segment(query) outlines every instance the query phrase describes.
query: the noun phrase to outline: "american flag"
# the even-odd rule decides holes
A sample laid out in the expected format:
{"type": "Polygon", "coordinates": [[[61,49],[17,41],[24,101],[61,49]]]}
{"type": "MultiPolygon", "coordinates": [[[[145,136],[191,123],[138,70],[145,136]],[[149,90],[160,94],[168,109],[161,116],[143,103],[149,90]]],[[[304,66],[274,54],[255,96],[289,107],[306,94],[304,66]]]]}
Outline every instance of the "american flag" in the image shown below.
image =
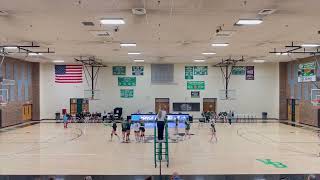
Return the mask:
{"type": "Polygon", "coordinates": [[[82,73],[83,69],[82,65],[55,65],[55,82],[58,83],[82,83],[82,73]]]}

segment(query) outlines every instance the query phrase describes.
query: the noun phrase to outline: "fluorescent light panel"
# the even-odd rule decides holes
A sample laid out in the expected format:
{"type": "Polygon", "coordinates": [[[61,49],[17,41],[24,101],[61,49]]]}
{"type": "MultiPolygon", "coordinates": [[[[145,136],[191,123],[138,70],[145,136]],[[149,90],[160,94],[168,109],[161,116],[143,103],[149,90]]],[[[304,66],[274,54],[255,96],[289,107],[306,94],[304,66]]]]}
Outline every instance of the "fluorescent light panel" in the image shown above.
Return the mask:
{"type": "Polygon", "coordinates": [[[263,21],[260,19],[239,19],[236,23],[236,25],[257,25],[262,23],[263,21]]]}
{"type": "Polygon", "coordinates": [[[206,55],[215,55],[217,53],[211,52],[204,52],[201,54],[206,55]]]}
{"type": "Polygon", "coordinates": [[[27,54],[30,56],[38,56],[43,54],[41,53],[31,53],[33,52],[27,54]]]}
{"type": "Polygon", "coordinates": [[[142,53],[139,52],[129,52],[128,55],[138,55],[142,53]]]}
{"type": "Polygon", "coordinates": [[[134,62],[144,62],[144,60],[142,59],[135,59],[134,62]]]}
{"type": "Polygon", "coordinates": [[[63,60],[53,60],[54,63],[63,63],[65,61],[63,60]]]}
{"type": "Polygon", "coordinates": [[[121,43],[120,46],[123,47],[135,47],[136,45],[136,43],[121,43]]]}
{"type": "Polygon", "coordinates": [[[214,43],[212,44],[211,45],[211,46],[218,47],[225,47],[229,45],[229,43],[214,43]]]}
{"type": "Polygon", "coordinates": [[[118,25],[125,24],[125,21],[121,18],[109,18],[107,19],[101,19],[100,22],[101,24],[110,25],[118,25]]]}
{"type": "Polygon", "coordinates": [[[253,60],[254,63],[264,63],[265,61],[266,60],[262,60],[256,59],[258,60],[253,60]]]}
{"type": "Polygon", "coordinates": [[[18,49],[18,47],[14,46],[8,46],[3,48],[6,48],[4,49],[13,50],[18,49]]]}
{"type": "Polygon", "coordinates": [[[289,53],[276,53],[276,55],[289,55],[289,53]]]}
{"type": "Polygon", "coordinates": [[[320,45],[318,44],[303,44],[300,46],[305,47],[319,47],[320,45]]]}
{"type": "Polygon", "coordinates": [[[194,62],[205,62],[205,60],[203,59],[195,59],[194,62]]]}

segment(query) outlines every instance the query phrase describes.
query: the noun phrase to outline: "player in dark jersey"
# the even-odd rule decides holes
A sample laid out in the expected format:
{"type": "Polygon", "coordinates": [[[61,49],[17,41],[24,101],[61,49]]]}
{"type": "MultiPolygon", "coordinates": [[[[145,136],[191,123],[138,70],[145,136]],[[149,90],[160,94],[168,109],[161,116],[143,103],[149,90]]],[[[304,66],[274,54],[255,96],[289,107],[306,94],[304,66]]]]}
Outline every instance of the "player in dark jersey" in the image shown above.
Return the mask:
{"type": "Polygon", "coordinates": [[[218,141],[216,134],[216,130],[214,121],[211,121],[210,127],[211,131],[211,137],[210,141],[211,143],[214,137],[216,142],[218,141]]]}
{"type": "Polygon", "coordinates": [[[140,129],[139,127],[140,131],[140,140],[141,142],[145,142],[145,124],[143,120],[140,120],[140,129]]]}
{"type": "Polygon", "coordinates": [[[130,138],[131,126],[131,120],[129,120],[131,119],[127,120],[126,125],[126,142],[130,142],[130,138]]]}
{"type": "Polygon", "coordinates": [[[113,135],[117,136],[119,139],[119,135],[118,137],[116,130],[117,132],[117,125],[115,121],[113,121],[112,127],[111,140],[112,142],[113,136],[113,135]]]}
{"type": "Polygon", "coordinates": [[[121,125],[122,129],[122,134],[123,142],[127,141],[126,140],[126,136],[127,126],[127,122],[124,120],[123,120],[121,125]]]}
{"type": "Polygon", "coordinates": [[[188,135],[190,140],[191,137],[190,132],[191,126],[190,122],[187,118],[187,120],[185,120],[185,139],[188,135]]]}

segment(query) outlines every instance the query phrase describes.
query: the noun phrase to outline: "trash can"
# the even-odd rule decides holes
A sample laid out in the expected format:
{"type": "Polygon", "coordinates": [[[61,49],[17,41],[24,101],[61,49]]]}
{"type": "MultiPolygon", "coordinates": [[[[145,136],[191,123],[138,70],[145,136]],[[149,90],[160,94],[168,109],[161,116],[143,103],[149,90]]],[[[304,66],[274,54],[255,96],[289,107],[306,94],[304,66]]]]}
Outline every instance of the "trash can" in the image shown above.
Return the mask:
{"type": "Polygon", "coordinates": [[[267,112],[262,112],[262,119],[265,120],[267,119],[267,112]]]}
{"type": "Polygon", "coordinates": [[[60,120],[60,113],[55,113],[55,120],[60,120]]]}

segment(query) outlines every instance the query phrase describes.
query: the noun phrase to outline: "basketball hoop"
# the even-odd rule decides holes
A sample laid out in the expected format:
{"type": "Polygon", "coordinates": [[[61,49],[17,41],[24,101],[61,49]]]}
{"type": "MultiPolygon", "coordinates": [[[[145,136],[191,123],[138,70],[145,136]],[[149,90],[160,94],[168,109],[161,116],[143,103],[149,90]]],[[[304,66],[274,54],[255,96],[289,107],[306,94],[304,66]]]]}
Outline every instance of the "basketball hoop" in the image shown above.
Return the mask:
{"type": "Polygon", "coordinates": [[[313,104],[313,109],[320,109],[320,99],[313,99],[315,100],[311,100],[312,106],[313,104]]]}

